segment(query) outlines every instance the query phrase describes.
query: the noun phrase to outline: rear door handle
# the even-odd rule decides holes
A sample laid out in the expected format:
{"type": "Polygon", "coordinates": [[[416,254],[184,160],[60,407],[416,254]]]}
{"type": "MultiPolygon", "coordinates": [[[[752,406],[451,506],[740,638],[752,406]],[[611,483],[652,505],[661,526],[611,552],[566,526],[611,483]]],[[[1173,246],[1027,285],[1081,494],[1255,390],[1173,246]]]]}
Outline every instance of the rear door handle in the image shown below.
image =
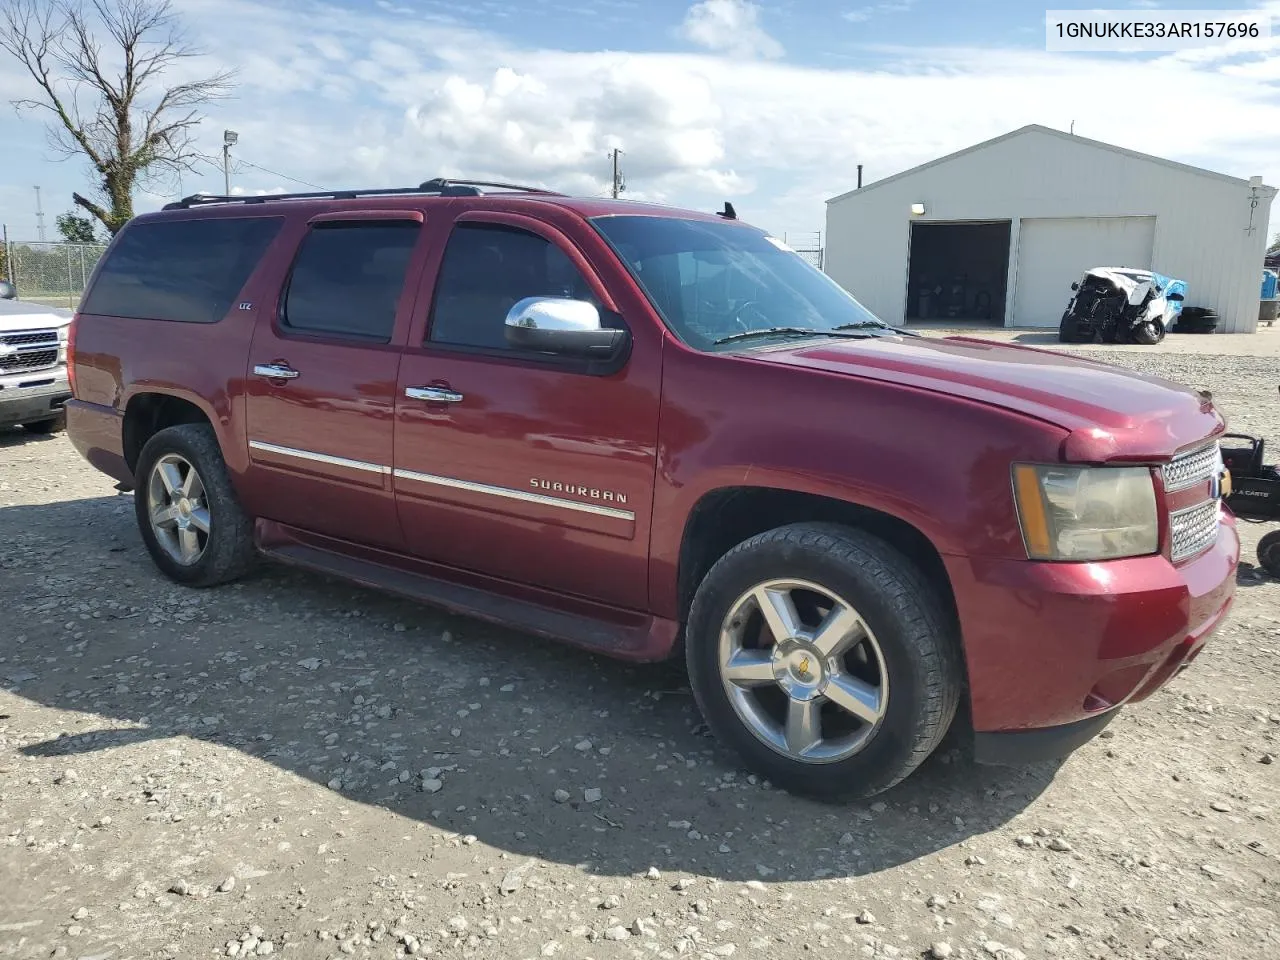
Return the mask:
{"type": "Polygon", "coordinates": [[[257,376],[275,380],[288,380],[295,379],[300,375],[298,371],[285,364],[272,363],[255,365],[252,372],[257,376]]]}
{"type": "Polygon", "coordinates": [[[464,399],[463,395],[447,387],[437,386],[427,386],[423,387],[407,387],[405,391],[406,398],[434,402],[457,403],[464,399]]]}

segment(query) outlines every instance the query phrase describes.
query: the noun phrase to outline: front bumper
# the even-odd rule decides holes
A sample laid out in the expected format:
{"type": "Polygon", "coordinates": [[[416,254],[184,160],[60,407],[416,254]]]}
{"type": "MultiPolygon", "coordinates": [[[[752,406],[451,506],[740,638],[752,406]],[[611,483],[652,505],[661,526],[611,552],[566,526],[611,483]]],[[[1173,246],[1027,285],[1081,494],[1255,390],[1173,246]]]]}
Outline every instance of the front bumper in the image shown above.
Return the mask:
{"type": "Polygon", "coordinates": [[[1053,563],[944,557],[954,588],[968,670],[973,729],[989,753],[1014,753],[1025,748],[996,748],[1013,742],[1002,735],[1020,733],[1025,744],[1039,743],[1052,757],[1060,746],[1069,752],[1106,726],[1089,722],[1113,715],[1118,706],[1148,697],[1186,667],[1225,618],[1233,598],[1240,547],[1233,516],[1224,510],[1216,542],[1209,550],[1177,566],[1161,555],[1098,563],[1053,563]]]}
{"type": "Polygon", "coordinates": [[[0,377],[0,426],[9,426],[51,419],[63,414],[63,405],[71,396],[66,367],[61,366],[48,370],[0,377]]]}

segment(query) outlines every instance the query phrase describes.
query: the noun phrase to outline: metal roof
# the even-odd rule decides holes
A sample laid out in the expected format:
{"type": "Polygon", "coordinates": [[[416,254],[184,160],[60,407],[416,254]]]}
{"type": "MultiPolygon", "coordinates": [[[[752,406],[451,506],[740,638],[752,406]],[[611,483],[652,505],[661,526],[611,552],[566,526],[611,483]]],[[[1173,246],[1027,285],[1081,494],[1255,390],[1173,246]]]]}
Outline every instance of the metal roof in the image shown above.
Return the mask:
{"type": "MultiPolygon", "coordinates": [[[[883,185],[1011,139],[1031,133],[1039,133],[1053,136],[1069,142],[1109,151],[1129,158],[1143,160],[1198,175],[1248,188],[1251,181],[1095,140],[1036,124],[1031,124],[935,159],[846,192],[827,200],[827,204],[835,203],[855,195],[859,195],[883,185]]],[[[1274,197],[1277,188],[1264,185],[1261,189],[1274,197]]]]}

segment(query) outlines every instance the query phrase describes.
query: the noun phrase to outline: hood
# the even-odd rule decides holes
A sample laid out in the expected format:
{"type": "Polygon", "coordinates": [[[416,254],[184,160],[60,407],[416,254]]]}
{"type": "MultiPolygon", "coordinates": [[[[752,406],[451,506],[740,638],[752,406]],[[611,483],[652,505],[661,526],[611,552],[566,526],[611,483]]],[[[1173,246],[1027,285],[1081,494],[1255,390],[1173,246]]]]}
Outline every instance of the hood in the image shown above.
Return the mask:
{"type": "Polygon", "coordinates": [[[1225,430],[1225,422],[1208,398],[1190,387],[1105,364],[1055,352],[964,337],[939,338],[886,336],[857,340],[796,342],[742,353],[753,360],[893,383],[1007,409],[1057,426],[1069,432],[1063,446],[1063,459],[1072,462],[1102,462],[1112,460],[1164,460],[1179,450],[1225,430]]]}
{"type": "Polygon", "coordinates": [[[10,332],[23,330],[56,328],[68,325],[74,317],[72,311],[37,303],[18,300],[0,300],[0,332],[10,332]]]}

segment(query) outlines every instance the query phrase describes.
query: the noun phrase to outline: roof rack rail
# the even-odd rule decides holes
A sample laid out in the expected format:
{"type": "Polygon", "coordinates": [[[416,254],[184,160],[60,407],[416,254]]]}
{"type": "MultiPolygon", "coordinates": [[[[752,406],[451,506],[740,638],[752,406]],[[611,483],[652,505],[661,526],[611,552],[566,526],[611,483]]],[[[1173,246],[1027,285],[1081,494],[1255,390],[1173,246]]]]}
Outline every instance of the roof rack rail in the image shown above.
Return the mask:
{"type": "Polygon", "coordinates": [[[414,187],[362,189],[242,196],[196,194],[164,205],[162,209],[169,210],[227,203],[257,204],[281,200],[354,199],[361,197],[426,195],[447,197],[456,196],[478,196],[484,193],[483,187],[551,196],[564,196],[556,192],[536,187],[502,182],[434,178],[414,187]]]}

